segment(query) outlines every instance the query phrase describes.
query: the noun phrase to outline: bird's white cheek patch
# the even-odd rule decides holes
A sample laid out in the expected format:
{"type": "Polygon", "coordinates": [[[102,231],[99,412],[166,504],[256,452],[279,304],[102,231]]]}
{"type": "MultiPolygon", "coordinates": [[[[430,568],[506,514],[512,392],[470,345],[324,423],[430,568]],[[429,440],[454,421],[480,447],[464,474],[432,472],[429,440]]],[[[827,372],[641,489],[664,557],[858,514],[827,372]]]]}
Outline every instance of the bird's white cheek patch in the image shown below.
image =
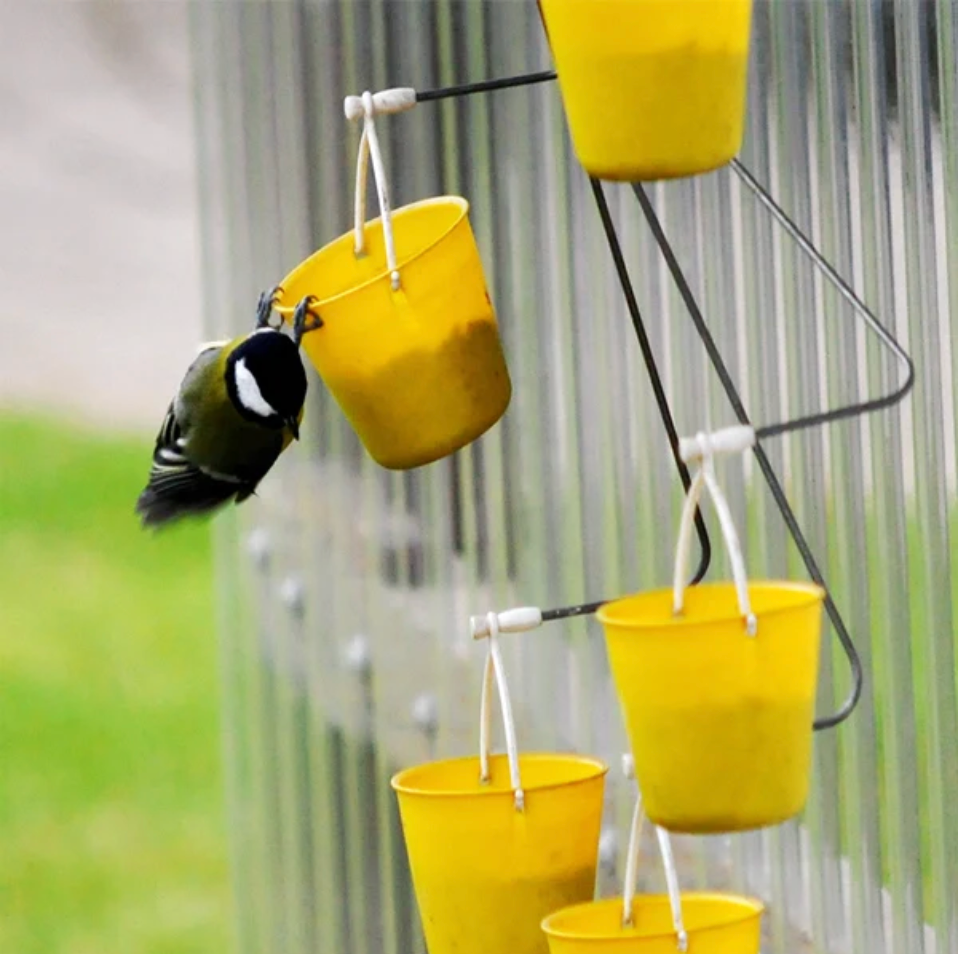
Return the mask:
{"type": "Polygon", "coordinates": [[[234,366],[234,371],[237,389],[237,393],[239,400],[246,409],[264,418],[277,417],[277,412],[263,397],[255,377],[245,364],[245,359],[239,359],[234,366]]]}

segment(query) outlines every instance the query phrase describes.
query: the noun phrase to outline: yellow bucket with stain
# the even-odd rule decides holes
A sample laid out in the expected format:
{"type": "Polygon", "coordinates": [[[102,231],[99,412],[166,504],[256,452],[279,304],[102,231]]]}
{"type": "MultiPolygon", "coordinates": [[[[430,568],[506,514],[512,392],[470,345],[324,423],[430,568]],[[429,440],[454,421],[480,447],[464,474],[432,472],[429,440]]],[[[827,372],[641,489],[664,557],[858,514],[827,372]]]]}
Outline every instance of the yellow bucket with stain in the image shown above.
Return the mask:
{"type": "Polygon", "coordinates": [[[596,614],[604,628],[610,665],[624,714],[639,784],[648,817],[659,826],[675,832],[701,834],[742,831],[780,823],[803,810],[808,790],[824,590],[813,583],[748,582],[748,594],[757,622],[757,635],[747,636],[733,583],[700,584],[686,589],[684,612],[673,616],[673,590],[652,591],[604,604],[596,614]]]}
{"type": "Polygon", "coordinates": [[[562,907],[593,898],[607,765],[592,758],[554,754],[523,754],[518,758],[525,804],[523,812],[516,809],[506,755],[491,756],[489,782],[480,782],[479,758],[471,757],[435,762],[404,770],[391,779],[397,796],[413,882],[429,954],[548,954],[548,945],[539,925],[546,915],[562,907]]]}
{"type": "MultiPolygon", "coordinates": [[[[571,907],[555,912],[543,921],[542,929],[547,934],[550,954],[677,954],[677,941],[667,895],[641,895],[634,898],[632,924],[625,927],[622,922],[623,904],[620,897],[571,907]]],[[[761,919],[764,907],[760,901],[748,897],[702,892],[688,892],[681,895],[683,921],[688,937],[688,954],[759,954],[761,919]]]]}
{"type": "Polygon", "coordinates": [[[303,336],[303,348],[371,455],[383,467],[404,470],[427,464],[454,452],[479,437],[501,418],[511,398],[511,384],[476,242],[468,218],[469,203],[462,197],[442,196],[407,205],[391,213],[401,288],[393,290],[386,254],[381,217],[365,224],[365,252],[356,256],[353,233],[345,234],[312,255],[283,279],[276,310],[289,322],[298,303],[309,294],[317,299],[311,311],[322,319],[322,327],[303,336]]]}
{"type": "Polygon", "coordinates": [[[752,0],[538,0],[553,55],[563,101],[575,150],[584,168],[594,177],[615,180],[654,180],[699,174],[724,165],[738,153],[743,139],[752,0]]]}

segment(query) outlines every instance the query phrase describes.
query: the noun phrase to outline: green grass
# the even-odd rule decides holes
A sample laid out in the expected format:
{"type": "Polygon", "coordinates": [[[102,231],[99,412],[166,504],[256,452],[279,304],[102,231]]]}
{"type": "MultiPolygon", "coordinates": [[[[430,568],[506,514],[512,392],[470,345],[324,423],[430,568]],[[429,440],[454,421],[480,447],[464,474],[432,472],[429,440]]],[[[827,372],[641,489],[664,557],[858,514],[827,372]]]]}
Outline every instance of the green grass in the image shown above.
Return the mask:
{"type": "Polygon", "coordinates": [[[219,705],[209,529],[202,525],[186,526],[156,537],[141,532],[131,509],[148,469],[150,441],[101,436],[34,417],[0,414],[0,953],[13,954],[186,954],[227,951],[230,923],[218,716],[219,705]]]}

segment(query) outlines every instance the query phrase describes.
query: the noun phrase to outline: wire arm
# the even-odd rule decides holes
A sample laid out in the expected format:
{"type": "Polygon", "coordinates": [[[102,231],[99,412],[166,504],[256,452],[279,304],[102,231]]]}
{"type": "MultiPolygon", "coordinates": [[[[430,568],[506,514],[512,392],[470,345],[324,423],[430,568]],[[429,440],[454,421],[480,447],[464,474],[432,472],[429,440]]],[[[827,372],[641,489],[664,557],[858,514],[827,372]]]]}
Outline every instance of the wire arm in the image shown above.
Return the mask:
{"type": "MultiPolygon", "coordinates": [[[[825,590],[825,606],[847,659],[852,677],[852,687],[847,699],[836,713],[816,720],[813,727],[817,730],[832,728],[847,719],[857,705],[863,687],[863,669],[859,655],[847,628],[825,582],[824,577],[801,529],[768,457],[757,438],[761,431],[756,430],[756,441],[753,452],[778,508],[812,579],[825,590]]],[[[636,182],[632,188],[676,286],[686,306],[711,362],[740,423],[751,426],[751,422],[740,395],[731,377],[652,205],[643,187],[636,182]]]]}
{"type": "Polygon", "coordinates": [[[552,81],[557,78],[557,73],[553,70],[527,74],[453,86],[436,88],[431,90],[417,91],[415,96],[416,102],[434,101],[452,97],[457,97],[482,92],[488,92],[542,83],[552,81]]]}
{"type": "MultiPolygon", "coordinates": [[[[590,183],[628,309],[631,320],[652,386],[656,403],[666,431],[672,455],[686,494],[691,486],[691,477],[688,469],[680,454],[679,437],[647,332],[639,309],[637,300],[616,230],[601,183],[595,177],[590,177],[590,183]]],[[[711,557],[711,547],[707,530],[701,511],[698,507],[695,514],[695,524],[701,552],[699,565],[691,581],[692,586],[703,579],[708,569],[711,557]]]]}
{"type": "MultiPolygon", "coordinates": [[[[589,178],[596,204],[630,316],[652,386],[655,398],[667,435],[672,455],[686,494],[691,486],[690,473],[680,454],[678,434],[648,335],[641,314],[629,272],[601,183],[595,178],[589,178]]],[[[695,526],[700,545],[700,562],[689,584],[699,583],[707,572],[711,557],[711,543],[701,511],[697,506],[695,513],[695,526]]],[[[540,616],[543,622],[593,614],[607,601],[597,601],[545,610],[540,616]]]]}
{"type": "Polygon", "coordinates": [[[905,371],[904,381],[899,387],[887,395],[842,407],[805,416],[777,424],[768,425],[755,429],[758,440],[788,432],[854,417],[893,406],[903,400],[913,387],[915,377],[914,362],[897,341],[834,268],[822,255],[808,237],[788,215],[770,194],[738,159],[733,159],[729,165],[751,192],[841,295],[885,347],[890,350],[905,371]]]}

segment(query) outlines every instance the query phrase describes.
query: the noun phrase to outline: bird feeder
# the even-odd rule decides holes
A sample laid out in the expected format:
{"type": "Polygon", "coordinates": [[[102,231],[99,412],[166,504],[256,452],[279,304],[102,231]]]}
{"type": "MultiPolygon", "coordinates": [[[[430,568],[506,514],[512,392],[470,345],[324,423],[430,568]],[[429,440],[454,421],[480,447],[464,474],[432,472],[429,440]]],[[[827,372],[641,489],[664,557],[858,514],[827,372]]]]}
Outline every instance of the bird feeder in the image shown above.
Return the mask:
{"type": "MultiPolygon", "coordinates": [[[[463,197],[442,195],[392,210],[374,123],[373,97],[366,92],[359,115],[365,120],[358,158],[354,231],[321,248],[283,279],[277,297],[276,310],[289,322],[297,304],[309,296],[317,327],[302,338],[305,352],[371,455],[382,467],[407,469],[427,464],[462,448],[493,426],[505,412],[511,397],[510,380],[476,242],[468,219],[469,204],[463,197]],[[366,168],[371,158],[382,217],[365,222],[366,168]]],[[[358,118],[353,105],[358,98],[347,99],[347,116],[358,118]]]]}
{"type": "Polygon", "coordinates": [[[636,803],[632,823],[622,898],[606,899],[558,910],[543,920],[542,928],[547,936],[550,954],[696,954],[758,954],[760,947],[760,926],[764,905],[756,899],[743,896],[705,892],[681,893],[667,832],[660,828],[656,831],[666,873],[668,895],[635,895],[639,839],[642,821],[641,797],[636,803]]]}
{"type": "Polygon", "coordinates": [[[556,908],[590,899],[594,892],[606,765],[592,758],[556,754],[518,754],[511,705],[496,637],[498,631],[493,622],[482,690],[479,758],[469,757],[429,763],[401,771],[393,778],[414,886],[429,954],[487,954],[500,951],[512,954],[547,954],[548,947],[540,929],[541,919],[556,908]],[[492,678],[498,683],[507,747],[506,756],[489,756],[489,721],[492,678]]]}
{"type": "Polygon", "coordinates": [[[752,0],[538,0],[551,48],[575,152],[588,173],[597,178],[616,180],[654,180],[699,174],[726,164],[739,151],[743,137],[752,0]]]}
{"type": "Polygon", "coordinates": [[[605,604],[596,613],[605,631],[610,666],[624,713],[639,782],[650,820],[672,831],[703,834],[748,830],[782,822],[801,811],[807,798],[824,589],[811,583],[780,581],[748,582],[732,517],[714,474],[713,451],[741,449],[755,441],[752,428],[731,428],[724,432],[725,448],[713,447],[706,435],[682,443],[682,455],[702,461],[685,500],[677,548],[673,588],[631,596],[605,604]],[[733,565],[734,583],[700,584],[685,591],[693,515],[705,487],[713,498],[733,565]]]}

